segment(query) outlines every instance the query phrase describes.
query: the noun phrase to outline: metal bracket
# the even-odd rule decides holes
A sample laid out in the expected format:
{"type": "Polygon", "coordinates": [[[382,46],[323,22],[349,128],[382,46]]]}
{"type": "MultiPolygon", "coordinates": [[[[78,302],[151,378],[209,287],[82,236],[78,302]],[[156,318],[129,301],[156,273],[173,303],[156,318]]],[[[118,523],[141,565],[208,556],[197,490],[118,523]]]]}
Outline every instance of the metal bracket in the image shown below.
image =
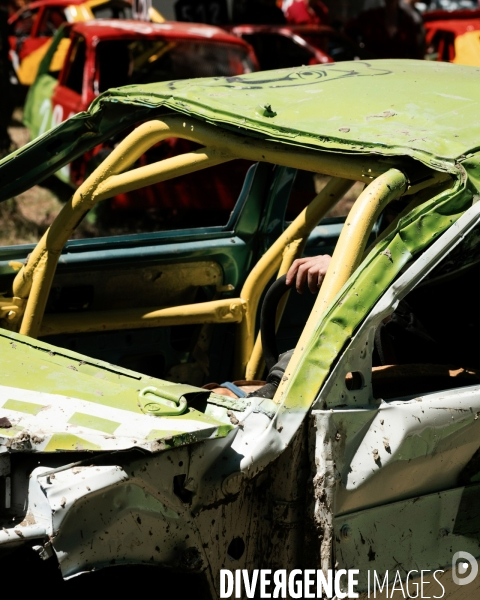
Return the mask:
{"type": "Polygon", "coordinates": [[[180,397],[174,393],[170,393],[164,389],[161,390],[153,386],[149,386],[140,390],[139,397],[139,404],[143,412],[157,416],[174,416],[182,414],[187,410],[187,401],[183,395],[180,397]],[[151,399],[152,395],[156,399],[151,399]]]}

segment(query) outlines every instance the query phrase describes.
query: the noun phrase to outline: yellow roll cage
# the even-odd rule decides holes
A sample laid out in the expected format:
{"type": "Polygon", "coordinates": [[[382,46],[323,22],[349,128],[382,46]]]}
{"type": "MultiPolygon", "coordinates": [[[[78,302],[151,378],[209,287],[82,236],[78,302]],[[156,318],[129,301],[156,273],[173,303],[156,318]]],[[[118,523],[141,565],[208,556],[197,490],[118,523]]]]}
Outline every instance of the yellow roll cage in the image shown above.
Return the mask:
{"type": "Polygon", "coordinates": [[[66,333],[174,325],[235,322],[239,324],[236,348],[235,377],[253,379],[260,376],[262,371],[261,344],[259,336],[254,344],[255,323],[260,297],[271,278],[285,273],[295,259],[301,255],[308,236],[317,224],[357,180],[368,184],[355,203],[348,217],[334,252],[330,267],[311,315],[297,348],[308,333],[312,320],[317,319],[342,287],[361,261],[370,232],[381,211],[391,201],[406,193],[411,194],[449,176],[432,172],[432,177],[410,188],[406,174],[360,155],[342,155],[299,148],[229,132],[214,126],[181,116],[173,116],[144,123],[127,136],[77,190],[45,233],[16,277],[13,284],[13,298],[0,302],[1,313],[9,319],[11,327],[30,337],[56,333],[66,333]],[[180,306],[101,311],[79,314],[43,315],[61,251],[77,225],[88,211],[99,202],[114,196],[234,159],[244,159],[270,163],[329,175],[333,178],[287,228],[260,259],[249,274],[237,298],[222,299],[180,306]],[[134,169],[128,170],[142,154],[158,142],[169,137],[183,138],[203,145],[200,149],[134,169]]]}

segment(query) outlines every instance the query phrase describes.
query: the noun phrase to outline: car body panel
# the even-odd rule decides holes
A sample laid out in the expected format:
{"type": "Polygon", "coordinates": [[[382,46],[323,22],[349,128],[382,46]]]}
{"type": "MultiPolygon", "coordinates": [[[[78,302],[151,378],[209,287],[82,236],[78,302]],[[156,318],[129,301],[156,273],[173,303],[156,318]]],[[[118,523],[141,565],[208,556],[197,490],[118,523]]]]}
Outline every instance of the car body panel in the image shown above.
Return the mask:
{"type": "MultiPolygon", "coordinates": [[[[163,449],[162,439],[167,438],[167,445],[190,443],[205,436],[225,436],[232,428],[231,423],[223,423],[192,408],[174,417],[168,414],[172,409],[173,397],[180,399],[183,394],[210,394],[204,390],[187,386],[168,385],[151,377],[140,376],[136,373],[88,358],[41,342],[32,345],[31,340],[12,334],[0,338],[3,355],[11,354],[12,360],[6,359],[7,374],[0,391],[3,413],[11,424],[2,428],[0,444],[13,449],[44,453],[66,451],[127,449],[139,446],[150,451],[163,449]],[[28,368],[14,359],[16,349],[21,352],[24,360],[28,360],[28,368]],[[161,404],[162,388],[172,400],[166,404],[161,404]],[[36,381],[31,387],[29,381],[36,381]]],[[[221,404],[229,400],[214,395],[213,400],[221,404]]]]}

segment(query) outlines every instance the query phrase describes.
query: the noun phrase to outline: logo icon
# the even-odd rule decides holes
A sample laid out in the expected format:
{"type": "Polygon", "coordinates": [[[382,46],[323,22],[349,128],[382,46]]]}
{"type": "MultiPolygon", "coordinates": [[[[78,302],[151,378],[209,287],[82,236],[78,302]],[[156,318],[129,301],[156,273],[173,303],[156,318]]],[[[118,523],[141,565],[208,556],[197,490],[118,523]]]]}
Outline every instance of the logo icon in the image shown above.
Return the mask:
{"type": "Polygon", "coordinates": [[[462,586],[470,584],[478,575],[478,564],[476,558],[468,552],[459,551],[455,553],[452,559],[452,577],[455,584],[462,586]],[[468,571],[470,567],[470,573],[464,577],[463,577],[468,571]]]}

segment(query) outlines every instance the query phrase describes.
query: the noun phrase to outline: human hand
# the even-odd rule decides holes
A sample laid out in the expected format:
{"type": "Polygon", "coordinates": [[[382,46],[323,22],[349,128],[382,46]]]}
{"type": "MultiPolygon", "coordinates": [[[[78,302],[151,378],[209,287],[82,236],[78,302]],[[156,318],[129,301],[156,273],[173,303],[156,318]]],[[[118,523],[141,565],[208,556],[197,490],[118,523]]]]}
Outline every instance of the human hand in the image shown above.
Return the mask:
{"type": "Polygon", "coordinates": [[[298,293],[303,294],[306,284],[313,295],[317,293],[322,284],[331,260],[331,255],[321,255],[314,257],[307,257],[295,260],[291,266],[287,273],[286,282],[287,286],[291,286],[295,279],[295,285],[298,293]]]}

